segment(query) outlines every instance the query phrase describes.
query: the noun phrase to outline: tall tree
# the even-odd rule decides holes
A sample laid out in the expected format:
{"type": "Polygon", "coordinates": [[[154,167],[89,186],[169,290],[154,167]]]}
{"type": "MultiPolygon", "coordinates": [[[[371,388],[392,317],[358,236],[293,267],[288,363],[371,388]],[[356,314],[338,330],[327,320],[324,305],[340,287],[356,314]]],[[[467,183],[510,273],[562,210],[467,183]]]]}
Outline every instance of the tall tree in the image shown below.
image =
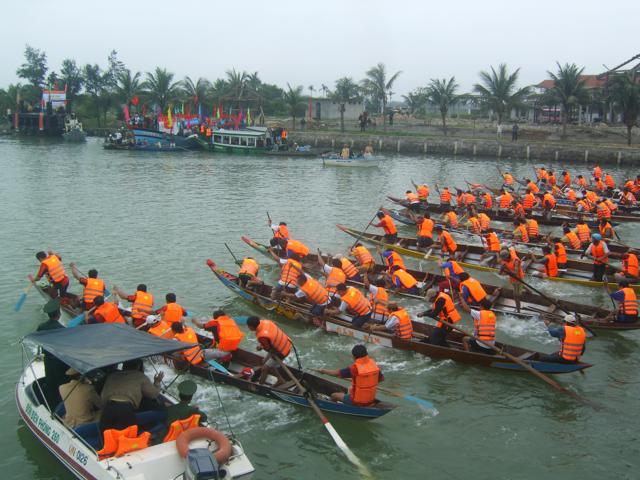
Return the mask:
{"type": "Polygon", "coordinates": [[[304,109],[303,86],[297,86],[293,88],[287,83],[288,90],[284,92],[284,101],[287,107],[287,112],[292,118],[292,129],[296,129],[296,117],[304,114],[304,109]]]}
{"type": "Polygon", "coordinates": [[[485,106],[493,111],[497,115],[498,123],[501,124],[505,116],[509,114],[512,109],[520,107],[524,105],[524,100],[530,92],[529,87],[517,88],[517,82],[519,74],[519,69],[516,69],[513,73],[509,73],[506,64],[500,64],[497,71],[491,66],[491,72],[481,71],[480,74],[481,83],[474,85],[474,91],[480,95],[481,99],[485,106]]]}
{"type": "Polygon", "coordinates": [[[174,74],[160,67],[156,67],[155,71],[146,73],[147,77],[143,85],[146,97],[153,103],[159,107],[161,111],[165,111],[170,102],[174,101],[179,96],[179,82],[173,82],[174,74]]]}
{"type": "Polygon", "coordinates": [[[248,87],[248,76],[246,72],[239,72],[234,69],[226,71],[227,78],[226,81],[226,88],[225,97],[235,103],[236,108],[240,108],[240,105],[247,99],[248,87]]]}
{"type": "Polygon", "coordinates": [[[118,74],[117,83],[115,91],[115,94],[119,102],[128,106],[129,107],[132,103],[134,98],[141,96],[142,90],[141,73],[139,72],[132,73],[130,70],[126,68],[118,74]]]}
{"type": "Polygon", "coordinates": [[[181,84],[185,94],[186,100],[192,108],[192,112],[197,112],[199,104],[205,104],[209,101],[212,85],[207,79],[201,77],[195,82],[187,75],[181,83],[181,84]]]}
{"type": "Polygon", "coordinates": [[[94,109],[95,109],[98,126],[100,126],[100,115],[101,109],[100,96],[104,88],[104,78],[103,73],[99,65],[95,64],[86,64],[83,68],[82,72],[83,76],[83,82],[86,93],[90,96],[94,109]]]}
{"type": "Polygon", "coordinates": [[[445,79],[431,79],[429,84],[426,90],[426,94],[429,102],[437,106],[440,112],[445,136],[447,135],[446,117],[449,109],[452,106],[460,99],[456,92],[459,86],[455,81],[455,77],[451,77],[449,80],[445,79]]]}
{"type": "Polygon", "coordinates": [[[322,91],[324,97],[326,98],[328,95],[330,91],[330,90],[325,84],[321,84],[320,90],[322,91]]]}
{"type": "Polygon", "coordinates": [[[5,89],[0,89],[0,111],[5,112],[8,108],[14,113],[17,109],[17,105],[20,98],[22,86],[19,82],[16,84],[10,84],[5,91],[5,89]]]}
{"type": "Polygon", "coordinates": [[[586,89],[584,80],[581,78],[584,68],[579,68],[574,64],[566,64],[562,66],[557,62],[558,69],[556,73],[548,71],[548,73],[555,84],[549,91],[550,96],[555,100],[556,104],[560,104],[562,108],[561,112],[562,120],[562,136],[566,138],[566,130],[568,121],[574,108],[588,101],[588,93],[586,89]]]}
{"type": "Polygon", "coordinates": [[[344,131],[344,114],[346,110],[346,105],[356,103],[361,100],[360,92],[358,87],[349,76],[338,79],[335,83],[335,89],[330,95],[332,102],[339,105],[341,131],[344,131]]]}
{"type": "Polygon", "coordinates": [[[627,129],[627,142],[630,146],[632,142],[632,128],[638,124],[638,119],[640,115],[640,85],[634,71],[615,76],[611,82],[609,100],[617,111],[621,112],[623,122],[627,129]]]}
{"type": "Polygon", "coordinates": [[[67,90],[67,109],[72,111],[72,107],[81,89],[83,84],[82,71],[77,66],[75,60],[67,58],[68,59],[63,60],[60,71],[61,76],[60,79],[66,86],[67,90]]]}
{"type": "Polygon", "coordinates": [[[364,92],[379,103],[383,117],[383,127],[386,132],[386,107],[392,87],[395,82],[401,73],[401,70],[389,77],[387,76],[386,67],[383,63],[379,63],[366,72],[366,78],[360,82],[364,92]]]}
{"type": "Polygon", "coordinates": [[[28,81],[32,86],[41,88],[44,87],[45,78],[48,70],[46,53],[30,46],[26,45],[24,56],[25,56],[25,62],[17,69],[16,73],[19,77],[28,81]]]}
{"type": "Polygon", "coordinates": [[[411,114],[422,111],[427,100],[426,97],[425,89],[421,88],[418,88],[413,91],[408,93],[407,95],[403,95],[402,97],[405,103],[409,109],[411,114]]]}

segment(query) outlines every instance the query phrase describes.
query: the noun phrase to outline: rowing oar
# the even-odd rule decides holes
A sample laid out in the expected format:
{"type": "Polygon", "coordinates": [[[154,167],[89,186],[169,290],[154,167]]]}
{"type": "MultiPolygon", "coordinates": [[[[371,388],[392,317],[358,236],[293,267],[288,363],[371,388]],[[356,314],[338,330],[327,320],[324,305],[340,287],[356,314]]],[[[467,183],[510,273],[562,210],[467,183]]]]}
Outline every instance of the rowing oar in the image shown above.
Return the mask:
{"type": "Polygon", "coordinates": [[[349,251],[353,249],[358,242],[364,235],[369,227],[373,222],[376,217],[378,212],[382,209],[381,205],[376,211],[376,212],[365,228],[359,235],[356,239],[353,244],[349,249],[349,251]]]}
{"type": "Polygon", "coordinates": [[[462,334],[467,336],[484,345],[486,345],[500,355],[501,355],[519,365],[557,390],[570,396],[576,400],[588,405],[597,410],[601,409],[602,407],[568,389],[552,379],[535,369],[530,365],[528,363],[517,357],[508,353],[494,345],[483,343],[480,339],[466,331],[447,321],[442,319],[437,319],[442,323],[457,331],[462,334]]]}
{"type": "Polygon", "coordinates": [[[15,311],[18,312],[20,311],[22,307],[26,300],[28,293],[35,283],[32,278],[31,279],[30,277],[28,286],[24,289],[15,305],[15,311]]]}
{"type": "Polygon", "coordinates": [[[229,252],[233,258],[235,262],[237,265],[241,265],[242,262],[237,259],[237,258],[232,251],[226,242],[224,244],[226,248],[229,252]]]}
{"type": "Polygon", "coordinates": [[[611,295],[608,284],[608,278],[606,274],[606,272],[603,276],[603,287],[605,290],[606,295],[608,296],[612,304],[615,313],[616,307],[617,309],[615,302],[611,296],[611,295]]]}
{"type": "Polygon", "coordinates": [[[312,395],[300,382],[292,373],[282,360],[276,354],[271,356],[278,362],[281,367],[287,374],[308,401],[313,410],[318,416],[334,441],[338,447],[353,464],[357,466],[361,473],[368,478],[372,478],[371,474],[367,468],[360,460],[350,449],[340,436],[326,417],[319,408],[315,402],[312,395]]]}
{"type": "MultiPolygon", "coordinates": [[[[424,408],[431,409],[435,409],[435,406],[431,402],[415,396],[413,395],[405,394],[402,392],[395,390],[391,390],[381,387],[378,384],[377,390],[393,397],[402,398],[406,400],[417,404],[424,408]]],[[[313,369],[314,372],[322,373],[322,371],[318,369],[313,369]]]]}

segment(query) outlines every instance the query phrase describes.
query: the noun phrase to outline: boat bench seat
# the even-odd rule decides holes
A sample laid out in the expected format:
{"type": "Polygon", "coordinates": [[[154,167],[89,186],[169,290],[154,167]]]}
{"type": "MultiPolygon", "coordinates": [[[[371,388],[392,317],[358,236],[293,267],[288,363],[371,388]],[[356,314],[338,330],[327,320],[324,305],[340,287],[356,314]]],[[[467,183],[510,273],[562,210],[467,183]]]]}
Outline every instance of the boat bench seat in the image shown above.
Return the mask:
{"type": "MultiPolygon", "coordinates": [[[[149,431],[152,435],[162,432],[166,427],[165,422],[166,416],[166,412],[158,410],[154,410],[136,413],[136,423],[139,427],[139,431],[149,431]]],[[[75,428],[74,432],[88,444],[95,449],[101,449],[103,440],[98,422],[82,425],[75,428]]]]}

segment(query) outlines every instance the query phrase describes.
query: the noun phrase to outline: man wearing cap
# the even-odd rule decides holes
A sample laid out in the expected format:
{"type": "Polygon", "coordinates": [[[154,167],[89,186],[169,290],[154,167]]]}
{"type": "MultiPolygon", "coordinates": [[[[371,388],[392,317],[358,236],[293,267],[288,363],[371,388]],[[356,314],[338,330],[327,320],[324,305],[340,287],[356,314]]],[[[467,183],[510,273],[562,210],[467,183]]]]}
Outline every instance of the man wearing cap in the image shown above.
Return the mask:
{"type": "Polygon", "coordinates": [[[200,415],[200,423],[201,425],[207,421],[207,415],[196,407],[189,404],[190,403],[197,389],[196,383],[190,380],[185,380],[178,385],[179,403],[167,407],[166,414],[167,414],[166,421],[167,426],[177,420],[184,420],[195,414],[200,415]]]}
{"type": "MultiPolygon", "coordinates": [[[[69,381],[66,372],[70,367],[46,350],[44,350],[45,381],[42,389],[46,400],[51,408],[55,408],[62,400],[59,391],[59,387],[69,381]]],[[[44,305],[43,310],[48,316],[48,320],[37,326],[37,331],[43,331],[64,328],[64,326],[58,321],[61,315],[60,308],[60,297],[51,300],[44,305]]]]}
{"type": "Polygon", "coordinates": [[[71,381],[59,387],[59,391],[64,403],[65,411],[64,420],[65,424],[71,428],[86,424],[95,422],[99,419],[102,406],[102,400],[91,383],[90,383],[74,369],[71,368],[66,371],[66,375],[71,378],[71,381]]]}
{"type": "Polygon", "coordinates": [[[599,282],[603,281],[603,277],[606,272],[606,268],[608,264],[608,260],[609,250],[606,242],[602,241],[602,238],[600,234],[592,234],[592,242],[582,254],[580,258],[584,258],[585,255],[593,259],[593,280],[599,282]]]}
{"type": "Polygon", "coordinates": [[[561,343],[561,347],[560,351],[549,355],[543,354],[540,355],[539,361],[569,363],[574,363],[579,361],[581,355],[584,354],[585,348],[586,334],[584,329],[578,325],[575,316],[571,314],[567,314],[564,318],[564,325],[557,327],[549,327],[549,321],[545,320],[550,335],[559,339],[561,343]]]}

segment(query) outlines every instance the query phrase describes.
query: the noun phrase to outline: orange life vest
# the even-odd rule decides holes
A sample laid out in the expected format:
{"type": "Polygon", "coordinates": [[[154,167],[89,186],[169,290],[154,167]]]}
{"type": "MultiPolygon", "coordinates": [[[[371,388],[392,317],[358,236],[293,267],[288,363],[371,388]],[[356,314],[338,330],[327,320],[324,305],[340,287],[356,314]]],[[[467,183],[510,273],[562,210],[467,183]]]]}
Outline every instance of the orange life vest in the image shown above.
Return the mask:
{"type": "Polygon", "coordinates": [[[490,193],[485,193],[483,198],[484,200],[484,208],[487,209],[491,209],[493,205],[493,199],[490,193]]]}
{"type": "Polygon", "coordinates": [[[527,187],[531,192],[534,195],[538,193],[540,189],[539,188],[534,182],[530,181],[527,185],[527,187]]]}
{"type": "Polygon", "coordinates": [[[475,203],[476,200],[475,196],[471,193],[465,193],[464,196],[464,204],[466,205],[470,205],[474,203],[475,203]]]}
{"type": "Polygon", "coordinates": [[[570,231],[563,236],[568,240],[570,248],[576,250],[581,248],[581,242],[575,232],[570,231]]]}
{"type": "Polygon", "coordinates": [[[521,241],[525,243],[529,243],[529,238],[527,229],[524,225],[520,224],[514,231],[514,238],[516,232],[519,232],[520,234],[521,241]]]}
{"type": "Polygon", "coordinates": [[[435,224],[434,221],[428,218],[423,218],[419,223],[417,235],[424,238],[432,238],[432,234],[433,228],[435,224]]]}
{"type": "Polygon", "coordinates": [[[387,316],[389,312],[387,307],[388,299],[388,293],[386,289],[382,287],[376,287],[377,291],[374,296],[371,292],[369,295],[369,301],[373,308],[374,313],[380,316],[387,316]]]}
{"type": "Polygon", "coordinates": [[[601,178],[602,172],[601,166],[600,168],[599,165],[596,165],[593,170],[593,173],[594,177],[601,178]]]}
{"type": "Polygon", "coordinates": [[[554,172],[554,174],[549,174],[548,179],[548,181],[549,185],[554,186],[557,184],[557,180],[555,174],[554,172]]]}
{"type": "Polygon", "coordinates": [[[612,214],[616,214],[615,213],[618,207],[618,205],[613,202],[612,201],[611,199],[607,198],[604,201],[607,206],[612,214]]]}
{"type": "Polygon", "coordinates": [[[573,202],[576,202],[577,198],[577,194],[576,193],[573,189],[569,189],[566,193],[566,198],[573,202]]]}
{"type": "Polygon", "coordinates": [[[206,131],[206,137],[211,137],[212,133],[212,132],[211,128],[207,128],[206,131]]]}
{"type": "Polygon", "coordinates": [[[581,187],[583,188],[587,186],[587,183],[585,178],[583,177],[579,177],[577,180],[577,184],[581,187]]]}
{"type": "Polygon", "coordinates": [[[53,283],[60,283],[66,277],[66,273],[63,266],[61,261],[56,254],[50,255],[41,262],[42,264],[46,265],[47,269],[47,274],[50,279],[53,283]]]}
{"type": "Polygon", "coordinates": [[[536,200],[534,195],[530,193],[528,193],[524,195],[522,203],[525,210],[531,210],[535,204],[536,200]]]}
{"type": "Polygon", "coordinates": [[[151,432],[142,432],[139,436],[135,437],[130,437],[124,436],[119,438],[118,443],[118,447],[115,453],[115,457],[120,457],[126,454],[134,451],[141,450],[146,448],[150,446],[151,432]]]}
{"type": "Polygon", "coordinates": [[[470,217],[469,216],[468,222],[470,227],[470,231],[474,233],[479,234],[481,230],[481,228],[480,221],[474,216],[470,217]]]}
{"type": "Polygon", "coordinates": [[[392,278],[394,285],[398,285],[397,284],[396,280],[398,280],[400,284],[402,289],[410,289],[417,285],[417,280],[410,274],[402,269],[396,269],[392,274],[392,278]]]}
{"type": "Polygon", "coordinates": [[[408,202],[412,204],[419,203],[420,199],[419,201],[419,196],[412,192],[410,192],[406,194],[406,198],[408,202]]]}
{"type": "Polygon", "coordinates": [[[170,325],[164,321],[160,321],[148,330],[148,333],[158,337],[169,339],[174,338],[173,332],[170,325]]]}
{"type": "Polygon", "coordinates": [[[514,210],[514,216],[517,218],[523,218],[525,215],[525,211],[521,203],[519,202],[514,202],[513,208],[514,210]]]}
{"type": "Polygon", "coordinates": [[[571,177],[569,173],[568,172],[563,175],[563,185],[569,187],[571,184],[571,177]]]}
{"type": "Polygon", "coordinates": [[[352,379],[352,385],[349,391],[350,399],[356,405],[366,406],[371,404],[375,401],[377,388],[379,381],[380,370],[376,363],[368,356],[355,359],[354,365],[357,372],[356,376],[352,379]]]}
{"type": "Polygon", "coordinates": [[[287,285],[294,286],[297,284],[297,280],[301,274],[302,269],[302,265],[298,261],[291,259],[287,259],[286,263],[282,267],[280,278],[281,282],[287,285]]]}
{"type": "Polygon", "coordinates": [[[596,245],[591,243],[591,254],[594,259],[594,263],[597,265],[605,264],[609,261],[605,254],[604,243],[605,242],[601,241],[596,245]],[[596,260],[596,257],[603,257],[603,260],[596,260]]]}
{"type": "Polygon", "coordinates": [[[567,254],[565,246],[560,242],[555,242],[554,247],[556,258],[558,264],[566,264],[567,262],[567,254]]]}
{"type": "Polygon", "coordinates": [[[589,226],[585,223],[580,224],[580,223],[576,225],[576,233],[581,243],[585,243],[589,241],[591,234],[589,226]]]}
{"type": "Polygon", "coordinates": [[[549,193],[545,193],[543,197],[543,207],[547,208],[548,209],[552,209],[556,207],[556,201],[554,197],[549,193]]]}
{"type": "Polygon", "coordinates": [[[490,342],[495,341],[496,325],[496,318],[495,313],[490,310],[481,309],[480,312],[480,316],[479,320],[474,319],[475,336],[481,341],[490,342]]]}
{"type": "Polygon", "coordinates": [[[595,186],[598,191],[602,192],[606,189],[605,185],[600,178],[595,181],[595,186]]]}
{"type": "Polygon", "coordinates": [[[588,201],[590,203],[594,206],[598,199],[598,195],[594,192],[590,190],[586,192],[585,197],[588,201]]]}
{"type": "Polygon", "coordinates": [[[104,281],[101,279],[88,277],[86,280],[86,284],[84,288],[83,295],[83,300],[85,305],[91,305],[96,296],[103,296],[105,288],[104,281]]]}
{"type": "Polygon", "coordinates": [[[366,297],[357,289],[353,287],[348,287],[347,292],[343,295],[341,295],[341,300],[347,304],[347,309],[350,314],[356,316],[363,316],[371,312],[371,305],[366,297]]]}
{"type": "Polygon", "coordinates": [[[605,174],[604,182],[606,186],[612,189],[615,188],[615,182],[614,180],[608,172],[607,174],[605,174]]]}
{"type": "Polygon", "coordinates": [[[580,212],[581,211],[586,212],[590,211],[590,208],[588,204],[584,199],[579,199],[581,200],[577,200],[576,205],[575,203],[576,210],[580,212]]]}
{"type": "Polygon", "coordinates": [[[382,258],[385,258],[385,263],[386,263],[389,270],[390,270],[391,266],[398,266],[404,270],[405,269],[406,269],[404,262],[402,258],[398,253],[394,251],[390,251],[390,258],[384,257],[382,258]]]}
{"type": "Polygon", "coordinates": [[[180,305],[175,302],[171,302],[166,304],[163,314],[163,320],[169,324],[182,321],[183,316],[183,309],[180,305]]]}
{"type": "Polygon", "coordinates": [[[400,338],[406,340],[411,340],[413,333],[413,328],[411,319],[408,312],[403,307],[389,314],[389,318],[394,317],[398,319],[398,324],[396,325],[395,334],[400,338]]]}
{"type": "Polygon", "coordinates": [[[309,254],[310,252],[309,248],[301,242],[290,238],[287,242],[286,250],[298,255],[301,258],[303,258],[309,254]]]}
{"type": "Polygon", "coordinates": [[[637,297],[633,289],[629,287],[625,287],[620,290],[624,296],[624,300],[620,303],[619,308],[619,312],[626,315],[638,315],[638,310],[637,297]]]}
{"type": "Polygon", "coordinates": [[[468,290],[470,295],[474,302],[478,304],[487,297],[487,293],[482,286],[479,281],[471,277],[470,276],[467,280],[460,282],[459,291],[462,292],[465,286],[468,290]]]}
{"type": "MultiPolygon", "coordinates": [[[[201,363],[204,359],[204,355],[200,346],[197,346],[184,350],[180,352],[185,360],[190,363],[194,365],[201,363]]],[[[187,343],[198,343],[198,339],[196,334],[194,330],[190,327],[184,327],[183,333],[174,333],[174,338],[182,342],[187,343]]]]}
{"type": "Polygon", "coordinates": [[[329,293],[335,293],[337,284],[346,283],[346,277],[345,273],[340,268],[332,267],[331,271],[328,275],[325,282],[325,287],[329,293]]]}
{"type": "Polygon", "coordinates": [[[429,188],[425,185],[419,185],[417,189],[417,193],[420,200],[426,201],[429,195],[429,188]]]}
{"type": "MultiPolygon", "coordinates": [[[[524,271],[522,267],[522,263],[520,261],[518,270],[516,271],[515,265],[517,260],[519,260],[516,250],[512,246],[509,250],[510,256],[509,260],[500,260],[502,265],[513,274],[516,275],[517,278],[522,279],[524,278],[524,271]]],[[[509,276],[510,283],[516,283],[516,280],[509,276]]]]}
{"type": "Polygon", "coordinates": [[[238,274],[239,275],[248,275],[252,277],[252,278],[256,278],[260,268],[259,263],[255,259],[251,258],[244,258],[238,274]]]}
{"type": "Polygon", "coordinates": [[[310,277],[307,277],[306,282],[302,285],[298,287],[305,295],[309,302],[315,305],[325,305],[329,300],[329,292],[316,280],[310,277]]]}
{"type": "MultiPolygon", "coordinates": [[[[449,295],[443,292],[440,292],[434,301],[434,305],[441,297],[444,301],[444,308],[440,312],[438,316],[441,319],[455,324],[457,322],[462,318],[456,308],[454,303],[449,295]]],[[[444,325],[440,322],[438,322],[437,327],[441,327],[444,325]]]]}
{"type": "Polygon", "coordinates": [[[125,319],[120,313],[118,307],[114,304],[110,302],[106,302],[101,305],[94,310],[94,315],[99,315],[104,319],[105,323],[126,323],[125,319]]]}
{"type": "Polygon", "coordinates": [[[138,425],[133,425],[121,430],[108,429],[103,432],[103,448],[95,453],[97,453],[99,457],[105,458],[114,455],[118,449],[119,442],[120,438],[136,438],[138,431],[138,425]]]}
{"type": "Polygon", "coordinates": [[[349,279],[356,277],[359,273],[357,269],[350,260],[345,257],[341,257],[340,260],[341,264],[341,268],[349,279]]]}
{"type": "Polygon", "coordinates": [[[557,257],[553,252],[544,256],[548,260],[545,264],[545,272],[548,277],[557,277],[558,275],[557,257]]]}
{"type": "Polygon", "coordinates": [[[390,216],[386,215],[384,215],[380,222],[385,234],[390,235],[396,234],[397,232],[396,226],[390,216]]]}
{"type": "Polygon", "coordinates": [[[484,236],[487,246],[487,250],[491,252],[499,252],[500,248],[500,242],[498,237],[496,233],[494,232],[489,232],[484,236]]]}
{"type": "Polygon", "coordinates": [[[288,240],[290,237],[289,230],[288,232],[288,227],[285,225],[279,225],[275,231],[274,233],[274,237],[288,240]]]}
{"type": "Polygon", "coordinates": [[[289,337],[272,321],[264,319],[260,321],[255,333],[257,339],[263,338],[269,340],[272,349],[276,351],[282,358],[286,358],[290,352],[292,343],[289,337]]]}
{"type": "Polygon", "coordinates": [[[213,320],[217,323],[218,331],[218,339],[217,348],[227,352],[231,352],[236,351],[244,336],[244,333],[239,328],[234,320],[230,317],[226,315],[223,315],[213,320]]]}
{"type": "Polygon", "coordinates": [[[154,299],[150,293],[141,291],[136,291],[131,309],[132,313],[131,316],[136,327],[141,325],[145,321],[147,316],[152,314],[154,299]]]}
{"type": "Polygon", "coordinates": [[[513,201],[513,199],[512,195],[507,192],[504,193],[500,195],[499,208],[502,209],[508,209],[513,201]]]}
{"type": "Polygon", "coordinates": [[[586,336],[584,329],[579,326],[570,326],[564,325],[565,338],[562,341],[561,351],[560,353],[563,359],[569,361],[577,361],[583,352],[586,336]]]}
{"type": "Polygon", "coordinates": [[[458,217],[456,213],[452,211],[448,211],[445,216],[448,220],[449,225],[453,228],[457,228],[458,226],[458,217]]]}
{"type": "Polygon", "coordinates": [[[451,260],[447,263],[451,263],[451,267],[447,266],[443,271],[445,277],[450,277],[448,276],[453,275],[457,277],[459,274],[464,272],[464,269],[458,265],[457,261],[451,260]]]}
{"type": "Polygon", "coordinates": [[[489,216],[484,213],[480,213],[478,216],[479,222],[480,220],[480,225],[482,230],[487,230],[490,226],[490,224],[491,220],[489,216]]]}
{"type": "Polygon", "coordinates": [[[446,230],[442,230],[440,234],[440,238],[442,239],[442,245],[441,247],[443,252],[447,253],[455,253],[457,249],[457,245],[450,233],[446,230]]]}
{"type": "Polygon", "coordinates": [[[609,222],[608,222],[604,224],[606,225],[598,224],[598,228],[600,233],[603,238],[613,238],[614,234],[613,232],[613,228],[609,222]],[[610,235],[607,233],[609,231],[610,235]]]}
{"type": "Polygon", "coordinates": [[[181,433],[188,430],[198,427],[200,421],[201,415],[197,414],[194,414],[189,417],[185,419],[180,420],[176,420],[170,424],[168,434],[163,438],[163,443],[170,442],[176,440],[181,433]]]}
{"type": "Polygon", "coordinates": [[[527,219],[527,231],[529,238],[534,238],[538,236],[539,234],[539,228],[537,220],[533,219],[527,219]]]}
{"type": "Polygon", "coordinates": [[[446,186],[440,194],[440,200],[441,204],[450,204],[451,200],[452,197],[450,192],[446,186]]]}
{"type": "Polygon", "coordinates": [[[603,201],[598,204],[597,209],[597,214],[598,218],[611,218],[611,211],[606,203],[603,201]]]}
{"type": "Polygon", "coordinates": [[[374,260],[371,254],[367,248],[363,246],[358,246],[353,249],[352,252],[360,266],[368,266],[374,263],[374,260]]]}
{"type": "Polygon", "coordinates": [[[639,268],[638,259],[636,255],[629,252],[627,258],[622,259],[623,272],[633,277],[639,277],[639,268]]]}

